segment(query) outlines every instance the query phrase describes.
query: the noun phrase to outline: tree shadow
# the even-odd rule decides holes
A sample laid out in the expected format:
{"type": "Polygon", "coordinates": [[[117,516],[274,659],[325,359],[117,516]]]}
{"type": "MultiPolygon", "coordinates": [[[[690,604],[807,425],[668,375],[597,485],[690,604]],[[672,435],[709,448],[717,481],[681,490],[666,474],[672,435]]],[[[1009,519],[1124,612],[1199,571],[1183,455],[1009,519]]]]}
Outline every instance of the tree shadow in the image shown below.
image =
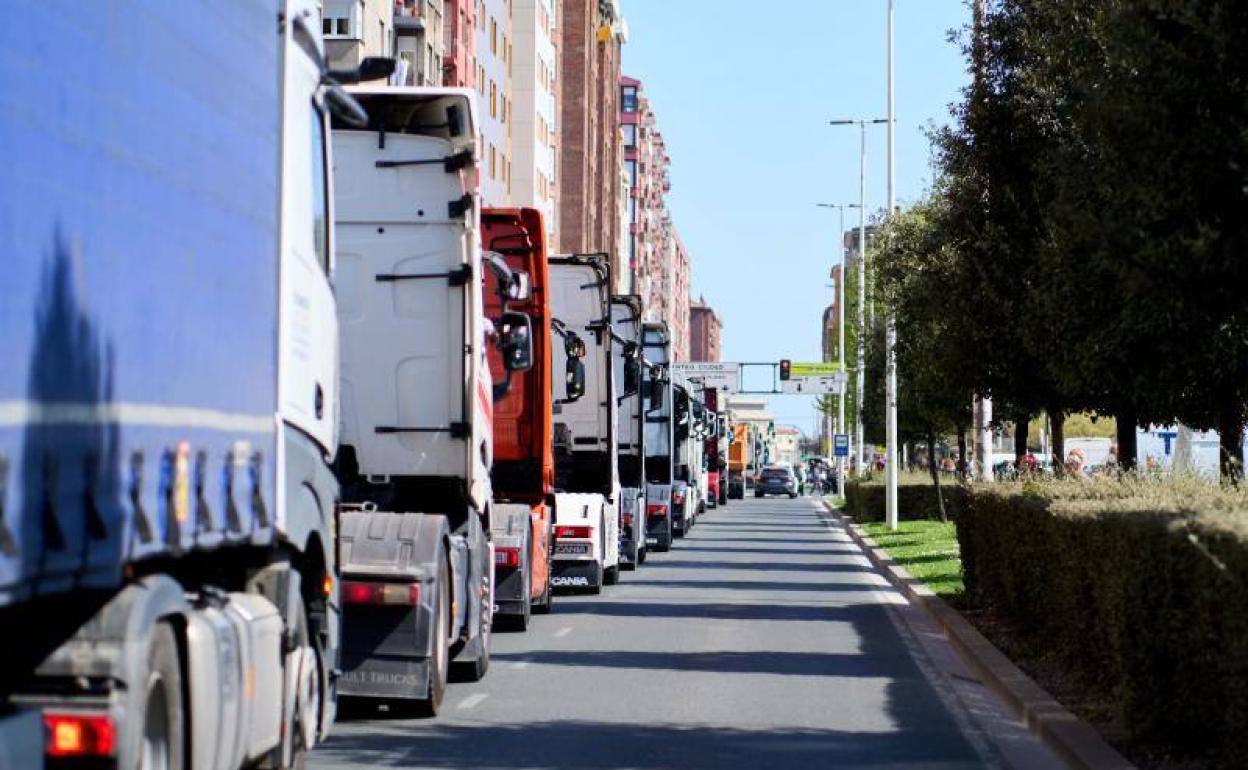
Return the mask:
{"type": "Polygon", "coordinates": [[[122,466],[119,423],[100,408],[114,401],[114,353],[111,343],[104,339],[76,288],[73,261],[68,244],[58,230],[46,258],[34,307],[32,351],[26,366],[26,396],[29,412],[22,427],[20,451],[11,464],[5,453],[11,439],[6,435],[0,443],[0,554],[4,557],[2,582],[19,597],[35,590],[60,595],[43,602],[20,604],[0,612],[0,628],[23,628],[23,634],[8,634],[3,680],[29,669],[73,633],[102,606],[108,595],[104,590],[120,581],[124,525],[122,466]]]}
{"type": "Polygon", "coordinates": [[[751,562],[747,563],[710,561],[664,560],[655,562],[655,567],[678,569],[705,570],[742,570],[776,572],[805,572],[828,573],[844,572],[861,573],[877,573],[875,568],[868,565],[834,563],[751,562]]]}
{"type": "MultiPolygon", "coordinates": [[[[827,556],[861,555],[861,551],[855,547],[850,546],[845,548],[821,549],[816,547],[823,544],[816,542],[810,544],[816,548],[807,549],[789,548],[753,548],[722,546],[703,547],[687,541],[678,547],[679,552],[697,552],[772,555],[827,556]]],[[[692,542],[704,542],[701,540],[696,540],[692,542]]]]}
{"type": "Polygon", "coordinates": [[[556,613],[570,615],[574,614],[610,617],[622,617],[705,620],[716,619],[740,621],[855,622],[862,617],[863,607],[855,605],[848,606],[811,604],[775,604],[716,602],[667,603],[597,601],[575,603],[565,602],[557,605],[556,613]]]}
{"type": "Polygon", "coordinates": [[[727,590],[786,592],[863,592],[889,590],[889,585],[876,585],[861,583],[827,582],[756,581],[734,580],[659,580],[637,579],[628,581],[629,585],[652,586],[672,589],[693,588],[727,590]]]}
{"type": "Polygon", "coordinates": [[[836,767],[932,768],[941,770],[984,766],[966,742],[940,730],[947,725],[914,723],[913,730],[900,734],[892,731],[862,732],[792,728],[742,729],[708,725],[681,726],[649,723],[640,718],[634,722],[602,722],[586,720],[532,721],[494,725],[475,723],[428,724],[409,731],[393,724],[383,736],[364,732],[336,735],[313,754],[313,763],[322,760],[354,767],[406,768],[410,767],[536,770],[542,768],[669,770],[807,770],[836,767]]]}

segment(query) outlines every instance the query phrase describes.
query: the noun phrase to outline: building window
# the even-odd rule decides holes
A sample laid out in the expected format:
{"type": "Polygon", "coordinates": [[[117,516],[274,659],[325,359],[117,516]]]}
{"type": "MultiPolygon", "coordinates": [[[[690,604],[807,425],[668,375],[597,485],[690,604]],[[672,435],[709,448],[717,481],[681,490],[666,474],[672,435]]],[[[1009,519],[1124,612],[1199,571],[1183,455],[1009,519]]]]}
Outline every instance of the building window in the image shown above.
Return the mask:
{"type": "Polygon", "coordinates": [[[622,111],[628,113],[638,112],[638,89],[634,86],[624,86],[622,89],[622,111]]]}
{"type": "Polygon", "coordinates": [[[490,21],[490,45],[491,53],[497,55],[498,51],[498,46],[497,23],[495,19],[491,18],[490,21]]]}
{"type": "Polygon", "coordinates": [[[623,124],[621,128],[624,147],[633,150],[636,146],[636,138],[637,128],[635,124],[623,124]]]}
{"type": "Polygon", "coordinates": [[[489,162],[489,175],[492,180],[496,179],[497,157],[496,148],[491,143],[490,147],[489,162]]]}
{"type": "Polygon", "coordinates": [[[355,39],[359,37],[360,28],[359,7],[358,0],[326,0],[323,11],[322,24],[324,37],[334,39],[355,39]]]}
{"type": "Polygon", "coordinates": [[[497,88],[495,82],[491,79],[489,89],[489,95],[490,113],[491,117],[497,117],[497,88]]]}
{"type": "Polygon", "coordinates": [[[635,188],[637,185],[637,161],[629,160],[625,162],[628,173],[630,188],[635,188]]]}

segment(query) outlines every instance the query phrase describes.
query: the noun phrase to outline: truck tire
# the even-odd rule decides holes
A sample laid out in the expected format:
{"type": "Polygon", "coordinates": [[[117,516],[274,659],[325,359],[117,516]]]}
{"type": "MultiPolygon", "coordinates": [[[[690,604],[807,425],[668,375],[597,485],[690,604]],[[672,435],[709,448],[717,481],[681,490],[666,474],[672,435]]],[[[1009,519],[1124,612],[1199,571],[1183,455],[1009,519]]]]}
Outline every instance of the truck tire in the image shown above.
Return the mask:
{"type": "Polygon", "coordinates": [[[648,550],[647,548],[641,548],[638,550],[637,563],[639,565],[644,564],[646,561],[648,550]]]}
{"type": "Polygon", "coordinates": [[[522,583],[521,593],[522,597],[521,612],[516,615],[502,615],[497,618],[501,625],[510,631],[524,632],[528,629],[533,609],[533,604],[531,596],[532,574],[531,540],[524,545],[525,562],[521,567],[522,583]]]}
{"type": "Polygon", "coordinates": [[[307,767],[308,756],[314,745],[318,732],[325,694],[320,689],[322,680],[320,667],[323,666],[324,656],[317,639],[311,635],[305,601],[299,596],[296,611],[298,624],[294,630],[294,640],[296,647],[306,647],[310,649],[315,670],[311,672],[311,680],[306,691],[302,690],[296,694],[295,723],[292,729],[293,742],[291,767],[295,770],[302,770],[307,767]]]}
{"type": "Polygon", "coordinates": [[[597,562],[596,565],[596,580],[594,580],[592,585],[587,592],[592,595],[598,595],[602,593],[605,575],[601,562],[597,562]]]}
{"type": "Polygon", "coordinates": [[[438,578],[434,586],[437,596],[437,602],[435,606],[431,642],[433,648],[428,669],[426,687],[427,697],[415,701],[415,709],[420,716],[431,717],[436,716],[441,707],[449,676],[449,646],[450,608],[447,594],[449,587],[449,568],[446,560],[446,556],[443,552],[439,557],[438,578]]]}
{"type": "Polygon", "coordinates": [[[148,669],[142,709],[143,728],[137,757],[139,770],[182,770],[186,764],[184,752],[186,742],[182,690],[182,673],[175,633],[167,622],[159,622],[153,629],[148,655],[148,669]]]}
{"type": "Polygon", "coordinates": [[[617,565],[604,570],[602,582],[606,585],[614,585],[618,584],[620,576],[620,568],[618,564],[617,565]]]}
{"type": "Polygon", "coordinates": [[[490,660],[490,648],[492,621],[493,612],[487,601],[481,601],[481,611],[479,639],[479,653],[475,659],[454,661],[452,665],[455,682],[475,682],[481,680],[488,672],[490,660]]]}

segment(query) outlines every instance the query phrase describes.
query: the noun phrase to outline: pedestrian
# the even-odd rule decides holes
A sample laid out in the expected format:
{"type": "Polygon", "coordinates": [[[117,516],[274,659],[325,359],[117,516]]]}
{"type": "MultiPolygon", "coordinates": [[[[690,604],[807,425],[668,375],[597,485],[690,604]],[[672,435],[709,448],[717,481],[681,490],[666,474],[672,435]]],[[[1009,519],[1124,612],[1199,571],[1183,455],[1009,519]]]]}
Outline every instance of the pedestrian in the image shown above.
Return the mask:
{"type": "Polygon", "coordinates": [[[1079,478],[1084,478],[1084,471],[1085,455],[1083,450],[1078,447],[1074,447],[1068,454],[1065,462],[1067,474],[1072,477],[1079,478]]]}
{"type": "Polygon", "coordinates": [[[806,473],[802,465],[798,464],[795,468],[795,475],[798,487],[798,491],[800,495],[805,496],[806,492],[806,473]]]}

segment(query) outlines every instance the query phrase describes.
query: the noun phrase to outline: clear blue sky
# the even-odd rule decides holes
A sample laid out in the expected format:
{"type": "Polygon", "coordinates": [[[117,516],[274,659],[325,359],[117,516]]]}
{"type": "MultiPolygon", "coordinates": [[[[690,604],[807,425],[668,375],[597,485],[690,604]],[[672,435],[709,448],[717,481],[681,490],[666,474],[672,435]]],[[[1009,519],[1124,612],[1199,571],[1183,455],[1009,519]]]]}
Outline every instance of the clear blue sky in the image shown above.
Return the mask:
{"type": "MultiPolygon", "coordinates": [[[[817,202],[850,203],[859,201],[859,129],[828,126],[830,118],[883,117],[886,111],[886,0],[802,0],[773,4],[742,0],[621,0],[631,33],[623,55],[624,73],[642,80],[672,157],[669,207],[693,260],[693,294],[703,295],[724,321],[723,358],[728,361],[820,360],[822,311],[831,301],[828,273],[837,258],[838,212],[814,207],[817,202]]],[[[969,78],[960,51],[946,36],[970,23],[970,8],[961,0],[897,0],[895,49],[897,198],[902,205],[923,195],[932,178],[927,126],[949,122],[949,107],[969,78]]],[[[884,125],[868,129],[868,210],[885,207],[886,137],[884,125]]],[[[808,398],[789,396],[771,400],[778,421],[812,430],[814,409],[808,398]]],[[[856,211],[846,211],[847,225],[857,225],[856,211]]]]}

